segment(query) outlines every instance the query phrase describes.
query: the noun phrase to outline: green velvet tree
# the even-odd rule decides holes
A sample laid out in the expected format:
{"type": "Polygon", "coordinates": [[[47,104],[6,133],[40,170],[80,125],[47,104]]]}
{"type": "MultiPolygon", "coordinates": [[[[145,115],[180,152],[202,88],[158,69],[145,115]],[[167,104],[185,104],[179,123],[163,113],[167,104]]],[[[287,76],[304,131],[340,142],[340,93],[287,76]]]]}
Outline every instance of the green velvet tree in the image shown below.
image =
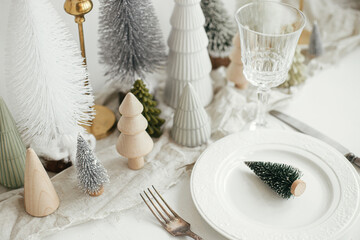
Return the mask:
{"type": "Polygon", "coordinates": [[[300,170],[289,165],[277,163],[267,162],[258,162],[246,161],[245,164],[265,183],[279,195],[283,198],[287,199],[291,197],[292,195],[299,196],[305,191],[306,185],[300,178],[302,174],[300,170]]]}
{"type": "Polygon", "coordinates": [[[142,113],[148,122],[148,126],[146,130],[150,136],[156,138],[160,137],[162,133],[161,128],[161,127],[164,123],[166,121],[158,116],[161,114],[161,110],[156,107],[157,103],[149,92],[149,91],[144,83],[141,79],[137,79],[139,80],[136,80],[131,91],[142,104],[144,108],[143,112],[142,113]]]}
{"type": "Polygon", "coordinates": [[[232,47],[232,40],[236,32],[235,21],[230,16],[226,10],[222,1],[220,0],[201,0],[201,7],[203,11],[205,18],[205,24],[204,26],[209,40],[208,51],[211,57],[227,57],[232,47]]]}
{"type": "Polygon", "coordinates": [[[18,188],[23,186],[24,180],[25,161],[26,155],[26,148],[21,138],[13,118],[3,99],[0,96],[0,183],[4,186],[8,188],[18,188]]]}
{"type": "Polygon", "coordinates": [[[305,58],[303,54],[301,53],[301,49],[297,46],[293,60],[293,62],[288,73],[288,76],[284,83],[283,83],[278,87],[283,88],[290,88],[290,87],[298,85],[302,83],[306,80],[306,65],[304,64],[305,58]]]}

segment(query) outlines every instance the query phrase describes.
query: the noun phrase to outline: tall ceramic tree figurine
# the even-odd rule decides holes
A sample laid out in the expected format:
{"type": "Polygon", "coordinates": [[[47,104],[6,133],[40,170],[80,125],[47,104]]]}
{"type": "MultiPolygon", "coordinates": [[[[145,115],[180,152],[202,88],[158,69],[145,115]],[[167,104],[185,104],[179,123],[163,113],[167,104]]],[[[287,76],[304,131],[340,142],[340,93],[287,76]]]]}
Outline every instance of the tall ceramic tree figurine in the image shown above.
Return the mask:
{"type": "Polygon", "coordinates": [[[184,87],[190,82],[198,94],[202,105],[205,106],[211,102],[213,94],[211,78],[209,74],[211,70],[211,64],[207,50],[208,43],[208,39],[204,28],[205,18],[200,6],[200,0],[175,0],[175,6],[170,21],[172,28],[168,41],[168,45],[170,49],[169,53],[167,69],[168,78],[166,83],[165,92],[165,102],[172,107],[176,108],[184,87]]]}
{"type": "Polygon", "coordinates": [[[79,183],[80,188],[91,196],[98,196],[102,194],[104,190],[104,183],[109,182],[109,177],[106,170],[101,163],[96,157],[90,148],[88,144],[79,133],[77,140],[76,166],[79,183]]]}
{"type": "Polygon", "coordinates": [[[25,160],[25,155],[26,149],[24,144],[22,141],[14,120],[2,97],[0,97],[0,184],[8,188],[17,188],[22,187],[24,182],[25,160]]]}
{"type": "Polygon", "coordinates": [[[241,58],[241,53],[240,40],[239,33],[238,33],[234,36],[233,40],[233,44],[234,46],[232,51],[230,55],[231,62],[226,72],[227,79],[235,84],[235,87],[242,89],[246,88],[248,82],[247,81],[244,75],[243,70],[243,66],[241,58]]]}
{"type": "MultiPolygon", "coordinates": [[[[67,27],[49,0],[13,0],[10,12],[8,39],[8,71],[9,75],[7,79],[10,100],[20,133],[25,144],[35,148],[45,148],[50,145],[60,145],[64,136],[70,137],[74,140],[71,147],[75,144],[77,133],[84,130],[79,124],[87,124],[92,118],[93,97],[90,85],[85,86],[87,72],[77,44],[73,39],[67,27]]],[[[58,147],[48,151],[58,151],[58,147]]]]}
{"type": "Polygon", "coordinates": [[[205,29],[209,40],[208,51],[212,62],[213,70],[221,66],[227,66],[230,62],[228,57],[232,46],[232,40],[236,32],[236,28],[234,23],[234,19],[230,17],[223,4],[222,0],[201,0],[201,6],[206,20],[205,25],[205,29]]]}
{"type": "Polygon", "coordinates": [[[178,144],[183,145],[189,147],[194,147],[198,146],[207,142],[210,137],[211,131],[210,120],[195,91],[191,84],[187,84],[183,91],[179,104],[175,112],[173,126],[171,132],[171,136],[178,144]]]}
{"type": "Polygon", "coordinates": [[[166,56],[165,51],[165,47],[157,18],[153,7],[150,0],[101,0],[100,11],[100,21],[99,32],[100,36],[99,43],[101,60],[106,66],[106,73],[110,82],[116,86],[122,91],[127,92],[131,87],[137,78],[145,79],[146,73],[151,73],[165,65],[166,56]]]}
{"type": "Polygon", "coordinates": [[[123,156],[128,158],[128,165],[130,169],[136,170],[142,168],[144,165],[144,156],[151,152],[153,146],[153,142],[150,136],[145,130],[148,124],[147,121],[142,114],[143,106],[135,96],[130,92],[125,97],[122,103],[119,108],[120,113],[122,115],[118,123],[118,128],[121,133],[118,139],[116,146],[117,152],[123,156]]]}

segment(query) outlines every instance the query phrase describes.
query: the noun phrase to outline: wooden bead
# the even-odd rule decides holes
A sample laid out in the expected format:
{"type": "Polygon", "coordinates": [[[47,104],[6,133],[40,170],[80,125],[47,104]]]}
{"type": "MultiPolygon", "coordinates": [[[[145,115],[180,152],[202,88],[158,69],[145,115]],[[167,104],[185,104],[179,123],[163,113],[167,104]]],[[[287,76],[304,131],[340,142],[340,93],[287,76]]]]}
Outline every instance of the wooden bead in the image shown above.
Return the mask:
{"type": "Polygon", "coordinates": [[[303,194],[306,189],[306,183],[303,181],[299,179],[295,181],[294,181],[292,185],[291,186],[291,191],[292,195],[297,196],[299,196],[303,194]]]}
{"type": "Polygon", "coordinates": [[[26,152],[25,172],[24,191],[24,197],[25,209],[27,213],[33,216],[37,217],[41,217],[46,216],[54,212],[59,206],[59,199],[57,194],[50,179],[47,174],[38,157],[33,149],[29,148],[26,152]]]}

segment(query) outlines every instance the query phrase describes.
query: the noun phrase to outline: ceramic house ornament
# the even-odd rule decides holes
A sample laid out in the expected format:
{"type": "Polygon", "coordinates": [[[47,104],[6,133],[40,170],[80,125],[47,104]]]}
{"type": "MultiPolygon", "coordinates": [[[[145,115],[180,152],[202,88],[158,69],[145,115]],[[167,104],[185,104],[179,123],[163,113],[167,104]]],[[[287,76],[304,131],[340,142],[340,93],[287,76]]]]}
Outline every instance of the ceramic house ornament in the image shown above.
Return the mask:
{"type": "Polygon", "coordinates": [[[179,104],[175,112],[174,119],[174,123],[171,131],[171,135],[175,142],[181,145],[189,147],[194,147],[198,146],[207,142],[210,137],[211,131],[210,120],[204,108],[201,103],[195,90],[191,84],[187,84],[183,91],[179,104]]]}
{"type": "Polygon", "coordinates": [[[37,155],[33,149],[29,148],[26,152],[25,176],[24,189],[24,195],[25,209],[27,213],[33,216],[38,217],[43,217],[48,215],[54,212],[59,206],[59,199],[54,187],[45,170],[37,155]]]}
{"type": "Polygon", "coordinates": [[[201,103],[204,107],[211,102],[213,95],[212,84],[211,79],[209,74],[212,68],[211,62],[207,51],[208,39],[204,28],[205,18],[200,5],[200,0],[175,0],[175,5],[170,22],[172,29],[168,39],[169,52],[167,68],[168,77],[165,89],[165,102],[172,107],[176,108],[183,90],[187,83],[191,83],[198,94],[201,103]]]}
{"type": "Polygon", "coordinates": [[[117,152],[123,156],[128,158],[128,168],[135,170],[142,168],[144,165],[144,156],[151,152],[153,145],[153,141],[149,135],[146,131],[148,125],[147,121],[142,114],[143,106],[134,95],[130,91],[125,97],[122,103],[119,108],[121,115],[122,115],[118,123],[118,128],[121,133],[118,139],[116,146],[117,152]]]}
{"type": "Polygon", "coordinates": [[[234,36],[233,41],[233,49],[229,57],[230,57],[231,62],[226,72],[226,76],[228,80],[235,83],[235,87],[242,89],[246,88],[247,84],[247,81],[243,73],[243,65],[241,59],[241,54],[240,39],[239,32],[234,36]]]}
{"type": "Polygon", "coordinates": [[[25,162],[26,148],[24,144],[21,139],[20,135],[17,129],[16,124],[12,116],[3,99],[0,96],[0,183],[4,186],[8,188],[18,188],[23,186],[24,180],[25,162]]]}

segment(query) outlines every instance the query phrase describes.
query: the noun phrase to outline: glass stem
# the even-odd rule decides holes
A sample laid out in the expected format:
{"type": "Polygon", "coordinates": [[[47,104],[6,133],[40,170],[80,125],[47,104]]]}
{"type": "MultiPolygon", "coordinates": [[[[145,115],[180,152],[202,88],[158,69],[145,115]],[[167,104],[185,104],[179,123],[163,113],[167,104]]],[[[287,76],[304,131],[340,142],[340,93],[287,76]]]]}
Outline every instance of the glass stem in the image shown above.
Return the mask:
{"type": "Polygon", "coordinates": [[[270,89],[269,88],[265,88],[259,87],[257,91],[257,95],[258,99],[257,108],[256,125],[261,127],[265,127],[266,124],[265,115],[269,98],[270,89]]]}

